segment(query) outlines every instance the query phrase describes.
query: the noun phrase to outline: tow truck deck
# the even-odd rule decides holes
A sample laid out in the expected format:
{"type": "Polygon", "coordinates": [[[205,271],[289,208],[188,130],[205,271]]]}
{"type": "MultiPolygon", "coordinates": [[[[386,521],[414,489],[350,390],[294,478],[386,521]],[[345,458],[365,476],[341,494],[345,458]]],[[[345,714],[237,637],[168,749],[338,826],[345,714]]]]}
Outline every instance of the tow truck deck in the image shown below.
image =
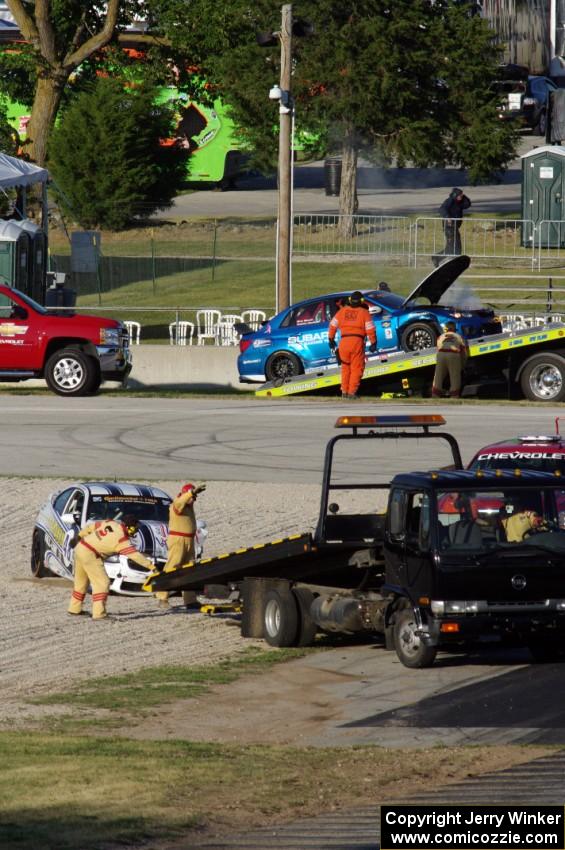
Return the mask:
{"type": "MultiPolygon", "coordinates": [[[[469,341],[468,371],[477,376],[489,374],[491,381],[493,372],[503,372],[506,368],[509,373],[504,379],[507,383],[509,393],[513,398],[512,383],[519,381],[524,367],[529,357],[544,353],[563,351],[560,358],[563,362],[561,373],[565,386],[565,324],[555,323],[538,330],[511,331],[469,341]]],[[[362,380],[369,394],[375,389],[377,395],[389,392],[410,394],[415,390],[421,390],[427,381],[431,386],[432,370],[436,363],[437,348],[409,353],[402,351],[369,355],[362,380]]],[[[254,394],[259,397],[278,397],[336,389],[340,386],[340,368],[336,366],[306,373],[295,377],[264,384],[254,394]]],[[[557,396],[549,398],[540,397],[534,400],[561,401],[557,396]]],[[[522,385],[522,391],[527,395],[527,391],[522,385]]]]}

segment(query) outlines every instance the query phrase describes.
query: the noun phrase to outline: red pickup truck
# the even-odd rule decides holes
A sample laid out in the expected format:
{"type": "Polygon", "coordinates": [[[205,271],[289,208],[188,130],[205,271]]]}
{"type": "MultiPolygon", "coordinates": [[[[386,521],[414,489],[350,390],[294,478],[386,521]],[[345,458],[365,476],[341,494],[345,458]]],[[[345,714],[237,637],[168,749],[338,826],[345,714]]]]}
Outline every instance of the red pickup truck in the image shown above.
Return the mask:
{"type": "Polygon", "coordinates": [[[52,391],[62,396],[77,396],[95,393],[103,380],[124,382],[131,369],[128,334],[123,324],[115,320],[72,313],[58,314],[46,309],[19,291],[0,284],[0,381],[18,381],[43,377],[52,391]]]}

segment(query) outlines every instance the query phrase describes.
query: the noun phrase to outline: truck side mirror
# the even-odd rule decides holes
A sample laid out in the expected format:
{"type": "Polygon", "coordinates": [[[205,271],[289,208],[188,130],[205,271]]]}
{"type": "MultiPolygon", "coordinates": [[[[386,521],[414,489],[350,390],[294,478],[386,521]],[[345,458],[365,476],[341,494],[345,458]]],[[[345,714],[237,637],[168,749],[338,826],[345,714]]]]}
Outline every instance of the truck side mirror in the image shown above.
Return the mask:
{"type": "Polygon", "coordinates": [[[24,320],[28,318],[28,312],[23,306],[15,304],[12,308],[11,313],[11,318],[17,319],[24,320]]]}

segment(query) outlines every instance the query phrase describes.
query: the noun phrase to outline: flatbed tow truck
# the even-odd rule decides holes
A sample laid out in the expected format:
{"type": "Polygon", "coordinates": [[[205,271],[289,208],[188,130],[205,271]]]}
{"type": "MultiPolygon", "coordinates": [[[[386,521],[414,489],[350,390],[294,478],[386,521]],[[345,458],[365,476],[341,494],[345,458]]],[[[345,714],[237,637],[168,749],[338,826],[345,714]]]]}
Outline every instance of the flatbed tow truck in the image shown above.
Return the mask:
{"type": "MultiPolygon", "coordinates": [[[[483,387],[487,385],[502,387],[507,398],[511,399],[524,397],[532,401],[557,402],[565,400],[565,324],[552,323],[536,329],[506,332],[469,341],[469,357],[465,370],[464,384],[468,387],[483,387]]],[[[403,351],[382,353],[368,357],[362,381],[365,394],[369,397],[391,394],[408,396],[417,393],[429,394],[436,360],[437,348],[408,353],[403,351]]],[[[255,396],[271,398],[336,390],[340,387],[340,368],[336,366],[306,373],[289,379],[266,383],[256,390],[255,396]]]]}
{"type": "Polygon", "coordinates": [[[304,646],[313,643],[318,631],[380,635],[387,649],[394,649],[404,666],[417,668],[431,666],[439,649],[465,647],[471,643],[506,641],[528,646],[536,660],[558,659],[565,646],[565,485],[558,473],[464,470],[457,441],[449,432],[430,430],[446,423],[441,415],[428,414],[412,416],[342,416],[335,422],[340,433],[330,439],[326,448],[319,517],[315,531],[293,535],[149,575],[145,590],[191,590],[206,593],[206,587],[220,584],[242,600],[241,631],[245,637],[261,637],[274,646],[304,646]],[[378,449],[389,441],[414,440],[444,440],[451,450],[450,465],[437,471],[399,474],[390,483],[375,483],[374,471],[379,467],[378,449]],[[517,542],[504,532],[508,522],[527,505],[544,519],[536,534],[517,542]],[[364,459],[362,481],[351,480],[335,462],[335,451],[348,448],[364,459]],[[386,512],[377,512],[377,490],[389,492],[386,512]],[[343,511],[331,498],[351,499],[351,509],[343,511]]]}

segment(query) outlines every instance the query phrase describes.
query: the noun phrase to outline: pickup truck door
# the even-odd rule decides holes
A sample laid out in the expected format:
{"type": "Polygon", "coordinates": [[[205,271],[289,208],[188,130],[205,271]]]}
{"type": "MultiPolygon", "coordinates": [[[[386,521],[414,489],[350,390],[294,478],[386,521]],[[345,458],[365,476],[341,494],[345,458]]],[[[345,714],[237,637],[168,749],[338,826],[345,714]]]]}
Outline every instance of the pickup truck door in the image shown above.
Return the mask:
{"type": "Polygon", "coordinates": [[[0,372],[19,371],[31,371],[38,368],[39,335],[36,325],[36,316],[30,309],[21,305],[14,299],[0,292],[0,372]]]}

